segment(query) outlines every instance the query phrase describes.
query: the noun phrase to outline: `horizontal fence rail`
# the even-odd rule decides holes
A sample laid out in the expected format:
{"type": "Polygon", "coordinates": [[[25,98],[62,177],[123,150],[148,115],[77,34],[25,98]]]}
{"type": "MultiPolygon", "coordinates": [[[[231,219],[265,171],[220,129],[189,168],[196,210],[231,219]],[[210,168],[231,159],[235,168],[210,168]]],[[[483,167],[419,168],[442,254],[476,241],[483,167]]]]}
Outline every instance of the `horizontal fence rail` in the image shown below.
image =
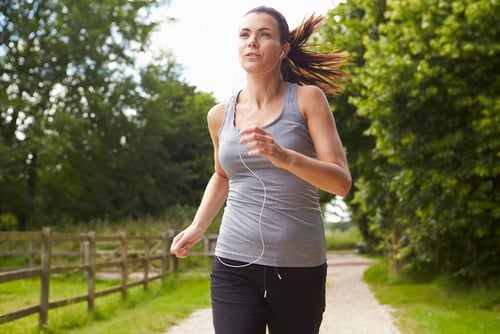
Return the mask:
{"type": "MultiPolygon", "coordinates": [[[[34,314],[39,312],[39,327],[47,325],[49,310],[80,302],[87,302],[87,308],[89,312],[93,311],[95,298],[121,292],[122,298],[126,298],[128,289],[141,284],[146,291],[150,281],[159,279],[163,280],[168,272],[176,271],[178,267],[178,260],[168,252],[175,232],[171,230],[158,236],[127,236],[124,232],[113,235],[98,235],[94,232],[82,234],[63,234],[53,233],[50,228],[43,228],[42,232],[0,232],[0,242],[27,242],[29,250],[23,251],[0,251],[0,256],[26,256],[29,260],[29,268],[13,269],[0,271],[0,284],[13,281],[35,277],[40,278],[40,303],[4,314],[0,314],[0,325],[18,319],[34,314]],[[85,273],[87,280],[87,294],[58,300],[49,300],[50,282],[51,274],[85,273]],[[119,285],[95,292],[96,278],[98,271],[104,269],[108,272],[112,271],[112,276],[120,280],[119,285]],[[54,246],[69,242],[80,244],[78,251],[56,250],[54,246]],[[59,257],[70,257],[79,259],[79,263],[56,265],[52,263],[59,257]],[[129,280],[129,276],[133,273],[137,273],[139,267],[142,279],[129,280]]],[[[197,252],[192,252],[193,256],[213,256],[217,235],[206,235],[204,241],[204,250],[197,252]]]]}

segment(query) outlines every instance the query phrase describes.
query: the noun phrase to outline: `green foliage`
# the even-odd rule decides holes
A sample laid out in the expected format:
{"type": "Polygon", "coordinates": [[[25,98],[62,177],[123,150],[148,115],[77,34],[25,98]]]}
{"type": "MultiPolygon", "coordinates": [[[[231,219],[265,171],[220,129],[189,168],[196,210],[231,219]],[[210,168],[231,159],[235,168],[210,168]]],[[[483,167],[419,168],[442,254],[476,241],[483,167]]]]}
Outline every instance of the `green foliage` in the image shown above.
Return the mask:
{"type": "Polygon", "coordinates": [[[363,180],[375,175],[376,170],[381,164],[381,159],[374,158],[371,154],[375,144],[373,137],[365,134],[370,124],[369,119],[357,113],[357,107],[352,103],[352,99],[360,95],[362,83],[358,78],[365,62],[363,57],[366,49],[363,43],[363,37],[367,33],[375,39],[377,32],[377,26],[381,18],[381,10],[384,1],[348,1],[331,10],[321,31],[321,41],[331,44],[333,48],[348,53],[352,66],[348,67],[353,76],[351,81],[340,95],[332,100],[338,131],[345,147],[353,182],[353,189],[344,199],[351,209],[352,215],[352,222],[359,226],[365,240],[373,250],[379,242],[381,237],[369,230],[369,223],[366,214],[353,199],[354,195],[367,190],[363,180]]]}
{"type": "Polygon", "coordinates": [[[18,224],[17,219],[14,214],[8,213],[3,213],[1,214],[0,215],[0,231],[11,231],[16,230],[18,224]]]}
{"type": "Polygon", "coordinates": [[[66,1],[31,1],[18,0],[0,2],[0,62],[2,70],[0,76],[0,213],[11,213],[16,217],[19,229],[33,229],[43,225],[54,225],[102,219],[119,220],[128,217],[158,216],[173,204],[193,204],[199,200],[204,185],[211,171],[211,146],[206,125],[205,113],[215,102],[211,95],[199,93],[180,79],[180,68],[168,56],[145,68],[138,68],[135,63],[136,55],[148,47],[150,34],[158,23],[151,21],[149,13],[166,0],[148,1],[117,0],[109,2],[97,2],[88,0],[66,1]]]}
{"type": "MultiPolygon", "coordinates": [[[[356,226],[351,226],[345,229],[340,229],[328,226],[329,227],[326,232],[326,240],[327,250],[351,250],[356,249],[358,244],[362,241],[362,238],[359,231],[356,226]]],[[[328,224],[331,225],[338,225],[336,224],[328,224]]]]}
{"type": "Polygon", "coordinates": [[[349,202],[354,219],[372,243],[379,243],[381,250],[391,247],[396,259],[403,261],[405,269],[415,274],[446,273],[467,282],[497,284],[500,276],[500,229],[498,224],[500,212],[499,174],[500,142],[499,77],[496,73],[500,65],[500,38],[497,26],[500,10],[498,3],[489,1],[412,1],[372,2],[358,0],[348,1],[330,14],[329,20],[340,39],[346,38],[345,49],[352,50],[358,65],[348,101],[355,107],[357,115],[370,121],[364,133],[374,138],[374,147],[361,150],[355,164],[357,174],[355,198],[349,202]]]}

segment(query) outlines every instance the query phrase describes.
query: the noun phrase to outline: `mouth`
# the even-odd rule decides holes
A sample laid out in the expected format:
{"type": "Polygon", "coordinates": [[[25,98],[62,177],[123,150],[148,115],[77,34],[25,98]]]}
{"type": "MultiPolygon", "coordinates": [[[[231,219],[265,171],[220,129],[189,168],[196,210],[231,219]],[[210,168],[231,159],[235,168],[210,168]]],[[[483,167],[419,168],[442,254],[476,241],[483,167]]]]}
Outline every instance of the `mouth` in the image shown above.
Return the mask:
{"type": "Polygon", "coordinates": [[[245,54],[245,57],[255,58],[256,57],[261,56],[257,53],[253,52],[249,52],[245,54]]]}

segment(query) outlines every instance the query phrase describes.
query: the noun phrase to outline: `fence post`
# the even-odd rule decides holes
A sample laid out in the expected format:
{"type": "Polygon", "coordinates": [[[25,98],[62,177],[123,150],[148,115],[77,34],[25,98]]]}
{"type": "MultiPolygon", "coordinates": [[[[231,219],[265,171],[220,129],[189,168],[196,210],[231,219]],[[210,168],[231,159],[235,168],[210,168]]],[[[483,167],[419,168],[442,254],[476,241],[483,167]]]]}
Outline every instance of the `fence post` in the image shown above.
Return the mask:
{"type": "Polygon", "coordinates": [[[121,289],[122,297],[124,300],[127,296],[127,282],[128,278],[127,267],[127,248],[126,233],[127,232],[123,231],[119,233],[120,242],[121,264],[121,289]]]}
{"type": "Polygon", "coordinates": [[[87,265],[88,263],[87,254],[88,240],[86,240],[80,243],[80,256],[81,264],[83,265],[87,265]]]}
{"type": "Polygon", "coordinates": [[[161,252],[161,259],[162,257],[161,264],[161,274],[162,280],[164,280],[166,276],[167,266],[167,259],[169,251],[168,246],[169,246],[168,241],[168,234],[169,233],[165,232],[161,234],[162,243],[161,252]]]}
{"type": "Polygon", "coordinates": [[[92,312],[94,310],[95,290],[95,265],[96,243],[96,232],[92,231],[88,233],[88,241],[85,242],[86,249],[85,250],[86,265],[88,266],[87,270],[88,274],[88,283],[87,302],[87,306],[88,312],[92,312]]]}
{"type": "Polygon", "coordinates": [[[41,265],[41,287],[40,300],[39,323],[39,327],[44,327],[47,323],[48,319],[49,303],[50,279],[51,256],[52,244],[52,238],[51,231],[50,227],[44,227],[42,231],[42,242],[41,265]]]}
{"type": "Polygon", "coordinates": [[[143,268],[144,272],[143,281],[143,286],[144,290],[147,290],[148,286],[149,268],[149,261],[150,253],[149,255],[150,243],[150,239],[148,234],[146,234],[144,241],[144,255],[143,268]]]}
{"type": "Polygon", "coordinates": [[[36,251],[36,241],[34,240],[30,240],[29,245],[29,267],[31,268],[35,267],[36,259],[35,261],[36,251]]]}

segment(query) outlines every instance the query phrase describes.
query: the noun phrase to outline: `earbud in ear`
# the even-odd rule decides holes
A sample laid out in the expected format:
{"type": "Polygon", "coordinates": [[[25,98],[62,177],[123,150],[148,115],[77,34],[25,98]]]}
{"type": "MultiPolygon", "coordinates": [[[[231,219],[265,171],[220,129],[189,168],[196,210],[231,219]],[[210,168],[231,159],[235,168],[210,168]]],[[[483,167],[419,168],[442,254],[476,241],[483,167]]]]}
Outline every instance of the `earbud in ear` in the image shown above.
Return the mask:
{"type": "Polygon", "coordinates": [[[284,57],[285,56],[285,52],[283,49],[280,55],[280,57],[284,57]]]}

